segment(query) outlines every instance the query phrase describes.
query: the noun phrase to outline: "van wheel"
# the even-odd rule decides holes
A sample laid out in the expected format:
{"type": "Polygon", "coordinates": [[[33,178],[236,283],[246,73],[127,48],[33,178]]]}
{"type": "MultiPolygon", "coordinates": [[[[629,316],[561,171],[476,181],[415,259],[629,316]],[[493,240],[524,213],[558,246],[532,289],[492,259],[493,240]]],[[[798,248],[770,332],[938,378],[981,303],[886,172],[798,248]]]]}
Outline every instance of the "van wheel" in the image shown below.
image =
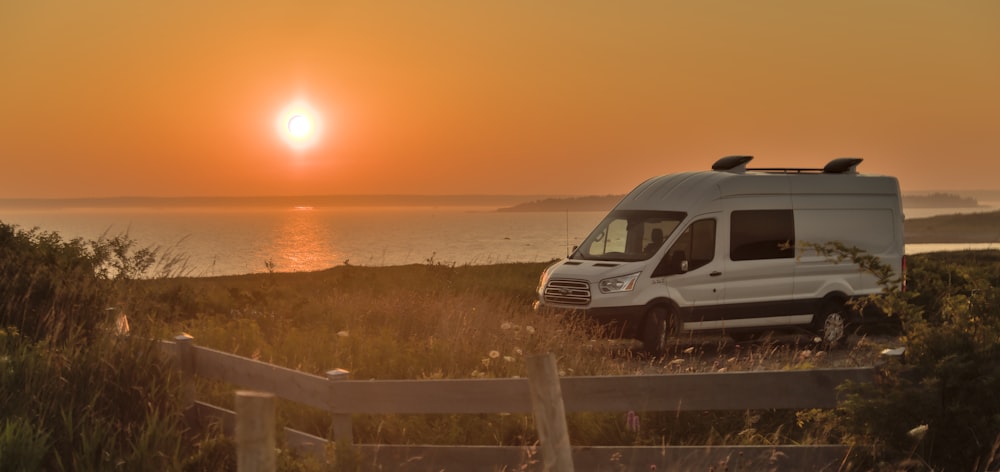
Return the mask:
{"type": "Polygon", "coordinates": [[[815,327],[819,334],[822,344],[831,348],[839,346],[845,341],[847,332],[848,321],[843,304],[832,302],[826,302],[823,305],[815,327]]]}
{"type": "Polygon", "coordinates": [[[670,312],[666,307],[660,306],[654,306],[647,311],[644,321],[641,340],[642,341],[644,350],[654,354],[662,353],[666,349],[667,341],[673,333],[673,318],[670,312]]]}

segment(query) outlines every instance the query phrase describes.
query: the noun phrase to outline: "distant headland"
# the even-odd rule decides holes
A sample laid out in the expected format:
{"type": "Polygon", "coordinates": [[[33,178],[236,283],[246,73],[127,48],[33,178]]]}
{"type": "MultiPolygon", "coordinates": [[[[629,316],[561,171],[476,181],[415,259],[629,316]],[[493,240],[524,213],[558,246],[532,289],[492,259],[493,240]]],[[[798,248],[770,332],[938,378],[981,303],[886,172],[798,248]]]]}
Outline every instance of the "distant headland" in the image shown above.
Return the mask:
{"type": "Polygon", "coordinates": [[[604,196],[589,196],[554,198],[548,198],[521,203],[508,207],[497,209],[501,212],[538,212],[561,211],[607,211],[614,207],[623,197],[623,195],[608,195],[604,196]]]}
{"type": "Polygon", "coordinates": [[[972,208],[981,206],[975,197],[964,197],[956,194],[946,193],[933,193],[926,195],[902,195],[903,208],[972,208]]]}

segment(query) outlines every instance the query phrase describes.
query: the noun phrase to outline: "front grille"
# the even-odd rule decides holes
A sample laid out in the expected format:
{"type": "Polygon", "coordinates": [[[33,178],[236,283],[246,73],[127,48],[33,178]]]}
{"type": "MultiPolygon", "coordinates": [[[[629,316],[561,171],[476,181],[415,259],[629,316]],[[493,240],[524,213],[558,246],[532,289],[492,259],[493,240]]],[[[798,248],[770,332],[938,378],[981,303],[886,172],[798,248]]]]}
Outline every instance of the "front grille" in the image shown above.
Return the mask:
{"type": "Polygon", "coordinates": [[[566,279],[551,279],[546,285],[543,296],[546,303],[552,304],[582,306],[590,303],[591,296],[589,283],[585,281],[566,279]]]}

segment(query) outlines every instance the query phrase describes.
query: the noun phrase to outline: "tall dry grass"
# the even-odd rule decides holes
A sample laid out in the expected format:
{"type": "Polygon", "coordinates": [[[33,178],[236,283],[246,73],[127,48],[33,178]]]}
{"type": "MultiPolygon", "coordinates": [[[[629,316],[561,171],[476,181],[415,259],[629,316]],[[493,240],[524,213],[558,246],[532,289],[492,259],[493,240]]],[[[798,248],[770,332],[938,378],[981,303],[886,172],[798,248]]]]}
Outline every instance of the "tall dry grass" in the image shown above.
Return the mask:
{"type": "MultiPolygon", "coordinates": [[[[681,338],[663,356],[652,357],[635,350],[635,343],[607,339],[583,320],[540,316],[529,309],[541,264],[505,264],[455,267],[437,264],[376,268],[346,266],[316,273],[255,275],[197,279],[174,277],[134,280],[152,270],[163,276],[182,274],[153,250],[139,249],[125,236],[95,241],[64,241],[55,234],[0,225],[0,469],[101,470],[109,468],[175,470],[224,470],[232,464],[232,444],[213,431],[191,431],[182,424],[175,371],[160,358],[151,339],[189,332],[203,345],[318,374],[333,368],[347,368],[355,379],[487,378],[525,375],[524,357],[536,353],[555,352],[563,375],[605,375],[805,368],[873,364],[877,351],[903,342],[908,350],[903,361],[889,366],[881,383],[843,388],[844,403],[834,411],[636,412],[633,416],[599,413],[572,414],[568,419],[574,444],[755,444],[844,442],[860,446],[844,467],[859,470],[893,470],[902,464],[932,470],[994,470],[1000,462],[1000,404],[993,398],[1000,387],[1000,291],[1000,251],[985,251],[910,257],[909,293],[894,292],[882,302],[902,322],[903,338],[854,336],[848,349],[830,353],[801,335],[739,344],[724,338],[681,338]],[[114,314],[121,310],[130,314],[133,337],[114,336],[114,314]]],[[[356,440],[367,443],[480,444],[531,445],[536,439],[531,418],[525,415],[357,415],[356,440]]],[[[321,435],[330,433],[330,415],[283,403],[280,410],[283,423],[321,435]]],[[[221,405],[232,401],[231,389],[205,383],[198,394],[221,405]]],[[[281,455],[282,470],[318,470],[323,467],[281,455]]]]}
{"type": "MultiPolygon", "coordinates": [[[[131,308],[133,323],[150,324],[164,338],[186,331],[201,345],[320,375],[334,368],[348,369],[352,379],[420,379],[525,377],[525,358],[533,354],[554,352],[562,375],[575,376],[806,368],[839,365],[866,365],[881,347],[863,342],[835,356],[826,353],[807,336],[768,339],[738,346],[727,338],[680,339],[662,356],[649,356],[634,342],[610,339],[584,319],[540,315],[531,309],[537,277],[546,264],[522,264],[456,267],[434,264],[388,267],[343,266],[320,272],[289,274],[274,273],[212,278],[141,281],[142,302],[131,308]]],[[[706,413],[638,412],[644,427],[634,432],[620,413],[574,413],[568,418],[575,444],[770,444],[836,440],[829,432],[817,433],[814,424],[796,419],[795,412],[724,412],[706,413]]],[[[532,419],[523,415],[361,415],[355,419],[356,441],[370,443],[527,445],[536,440],[532,419]]],[[[329,416],[292,405],[282,405],[281,414],[286,423],[322,436],[330,433],[329,416]]],[[[201,393],[224,405],[231,401],[231,391],[207,386],[201,393]]]]}
{"type": "Polygon", "coordinates": [[[117,267],[139,267],[147,256],[135,253],[126,237],[95,241],[63,240],[58,234],[18,228],[0,223],[0,470],[178,470],[183,467],[186,448],[176,374],[149,339],[122,336],[116,332],[113,306],[122,272],[108,270],[117,267]]]}

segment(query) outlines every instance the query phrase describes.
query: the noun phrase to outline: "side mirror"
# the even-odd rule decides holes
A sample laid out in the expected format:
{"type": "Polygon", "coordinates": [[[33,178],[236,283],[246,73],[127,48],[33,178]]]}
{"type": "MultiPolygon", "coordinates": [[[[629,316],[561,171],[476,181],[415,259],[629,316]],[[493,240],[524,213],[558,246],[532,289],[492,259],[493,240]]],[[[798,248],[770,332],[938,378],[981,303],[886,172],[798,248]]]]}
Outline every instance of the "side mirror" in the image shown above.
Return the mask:
{"type": "Polygon", "coordinates": [[[678,272],[681,273],[686,273],[689,269],[689,263],[686,259],[679,262],[678,272]]]}

